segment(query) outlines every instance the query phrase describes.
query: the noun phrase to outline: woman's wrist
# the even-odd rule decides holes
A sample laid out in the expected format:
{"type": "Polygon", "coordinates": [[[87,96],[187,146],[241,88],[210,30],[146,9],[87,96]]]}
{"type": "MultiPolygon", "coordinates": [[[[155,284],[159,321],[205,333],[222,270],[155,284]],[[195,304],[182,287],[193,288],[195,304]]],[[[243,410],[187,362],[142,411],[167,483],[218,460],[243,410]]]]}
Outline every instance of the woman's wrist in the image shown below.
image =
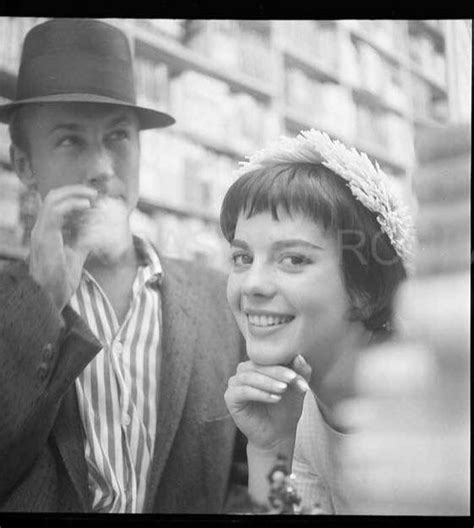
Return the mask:
{"type": "Polygon", "coordinates": [[[284,456],[291,462],[293,454],[295,442],[295,436],[281,439],[268,446],[264,447],[248,442],[247,447],[247,457],[257,458],[261,460],[271,460],[272,464],[274,463],[277,456],[280,455],[284,456]]]}
{"type": "Polygon", "coordinates": [[[291,466],[294,448],[294,437],[290,437],[279,441],[268,447],[263,447],[248,443],[247,446],[248,472],[249,476],[248,485],[249,494],[256,503],[268,506],[268,500],[270,489],[270,485],[268,480],[268,476],[280,457],[287,461],[287,472],[291,473],[291,466]]]}

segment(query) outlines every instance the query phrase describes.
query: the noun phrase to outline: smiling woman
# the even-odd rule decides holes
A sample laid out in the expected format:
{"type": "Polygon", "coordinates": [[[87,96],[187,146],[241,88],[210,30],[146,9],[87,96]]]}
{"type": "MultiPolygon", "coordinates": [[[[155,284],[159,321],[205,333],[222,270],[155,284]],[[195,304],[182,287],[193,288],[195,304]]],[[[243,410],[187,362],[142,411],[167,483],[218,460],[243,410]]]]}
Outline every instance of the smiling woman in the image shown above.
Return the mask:
{"type": "Polygon", "coordinates": [[[259,213],[266,212],[277,222],[282,212],[292,217],[299,214],[319,230],[317,237],[332,241],[340,257],[342,272],[348,294],[351,299],[351,316],[364,322],[365,326],[372,330],[382,328],[391,318],[391,300],[399,282],[406,277],[405,267],[386,234],[381,231],[375,215],[355,199],[345,182],[321,163],[290,163],[286,162],[263,168],[258,168],[244,174],[231,186],[224,199],[221,214],[221,228],[226,239],[235,246],[238,220],[242,217],[248,219],[259,213]]]}
{"type": "Polygon", "coordinates": [[[259,213],[249,218],[241,217],[238,222],[232,252],[234,266],[228,282],[228,300],[247,343],[247,352],[251,360],[259,364],[288,364],[299,354],[304,356],[315,372],[319,372],[332,357],[340,337],[346,334],[350,326],[361,325],[350,320],[350,302],[344,286],[336,240],[321,227],[300,213],[293,216],[281,210],[276,221],[269,212],[259,213]],[[242,241],[246,249],[234,247],[236,241],[242,241]],[[319,353],[315,358],[312,349],[318,343],[319,353]]]}
{"type": "MultiPolygon", "coordinates": [[[[331,402],[325,401],[327,381],[372,341],[389,337],[393,298],[401,281],[407,277],[412,234],[410,220],[397,197],[391,193],[387,177],[364,156],[331,140],[313,129],[292,140],[283,138],[280,143],[256,154],[243,166],[241,175],[228,190],[222,205],[221,228],[230,245],[232,266],[228,280],[227,295],[232,311],[246,342],[248,358],[229,381],[225,400],[236,424],[248,438],[249,492],[261,504],[268,500],[268,483],[265,478],[279,454],[296,461],[294,466],[298,483],[303,491],[303,503],[310,508],[317,502],[323,505],[327,514],[343,511],[343,499],[335,496],[331,482],[335,461],[332,450],[337,440],[331,402]],[[311,417],[304,425],[317,440],[314,451],[302,465],[298,448],[294,454],[296,433],[303,406],[311,417]]],[[[308,437],[308,431],[298,429],[298,436],[308,437]]]]}

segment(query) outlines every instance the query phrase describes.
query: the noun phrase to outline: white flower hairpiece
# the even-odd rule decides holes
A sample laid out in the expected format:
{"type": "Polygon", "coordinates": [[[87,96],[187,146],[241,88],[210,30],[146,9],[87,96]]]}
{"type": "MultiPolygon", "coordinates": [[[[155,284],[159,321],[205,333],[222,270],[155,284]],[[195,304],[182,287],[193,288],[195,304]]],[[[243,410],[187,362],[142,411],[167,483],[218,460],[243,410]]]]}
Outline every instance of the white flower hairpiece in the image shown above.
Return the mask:
{"type": "Polygon", "coordinates": [[[396,252],[402,260],[408,273],[413,270],[413,254],[415,239],[414,223],[408,209],[391,187],[389,178],[381,169],[377,163],[373,164],[365,153],[360,153],[354,148],[349,149],[338,140],[332,140],[326,133],[313,129],[301,132],[296,138],[281,137],[278,141],[248,157],[248,161],[240,162],[240,168],[236,173],[240,175],[259,168],[268,167],[283,163],[303,163],[322,164],[347,181],[347,184],[355,198],[376,215],[377,220],[382,230],[388,237],[396,252]]]}

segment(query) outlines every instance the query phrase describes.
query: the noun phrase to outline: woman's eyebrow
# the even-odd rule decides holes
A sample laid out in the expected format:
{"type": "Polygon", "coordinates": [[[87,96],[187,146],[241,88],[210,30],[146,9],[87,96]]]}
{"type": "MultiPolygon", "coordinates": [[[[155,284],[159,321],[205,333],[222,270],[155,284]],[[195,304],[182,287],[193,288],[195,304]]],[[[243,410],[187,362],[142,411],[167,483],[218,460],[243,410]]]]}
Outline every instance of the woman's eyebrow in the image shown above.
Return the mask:
{"type": "Polygon", "coordinates": [[[312,249],[323,250],[324,248],[320,246],[303,239],[286,239],[284,240],[275,241],[272,245],[272,248],[278,250],[292,248],[296,246],[301,247],[301,246],[306,247],[312,249]]]}
{"type": "Polygon", "coordinates": [[[243,249],[248,249],[248,247],[249,247],[247,243],[241,240],[237,239],[233,239],[230,243],[230,246],[233,247],[237,247],[243,249]]]}
{"type": "MultiPolygon", "coordinates": [[[[309,249],[324,250],[324,248],[320,246],[303,239],[286,239],[284,240],[279,240],[272,243],[272,249],[277,250],[286,249],[296,247],[301,247],[301,246],[309,248],[309,249]]],[[[244,241],[237,239],[233,239],[230,243],[230,247],[235,247],[243,249],[247,249],[249,248],[248,244],[244,241]]]]}

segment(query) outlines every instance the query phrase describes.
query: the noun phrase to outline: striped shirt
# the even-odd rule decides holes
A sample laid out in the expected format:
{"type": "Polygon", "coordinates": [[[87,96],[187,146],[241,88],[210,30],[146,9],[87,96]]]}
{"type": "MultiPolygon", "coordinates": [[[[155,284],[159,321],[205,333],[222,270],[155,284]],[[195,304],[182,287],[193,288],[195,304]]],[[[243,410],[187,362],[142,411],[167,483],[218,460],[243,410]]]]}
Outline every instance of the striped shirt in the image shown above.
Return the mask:
{"type": "Polygon", "coordinates": [[[150,244],[138,238],[133,238],[139,260],[139,266],[133,283],[131,304],[123,322],[119,324],[113,308],[100,286],[85,269],[76,293],[71,300],[71,307],[79,313],[104,347],[84,370],[75,382],[80,413],[85,434],[84,448],[93,508],[95,512],[124,513],[138,513],[143,511],[146,491],[155,441],[161,352],[160,347],[161,303],[157,286],[162,276],[162,270],[158,256],[150,244]]]}

